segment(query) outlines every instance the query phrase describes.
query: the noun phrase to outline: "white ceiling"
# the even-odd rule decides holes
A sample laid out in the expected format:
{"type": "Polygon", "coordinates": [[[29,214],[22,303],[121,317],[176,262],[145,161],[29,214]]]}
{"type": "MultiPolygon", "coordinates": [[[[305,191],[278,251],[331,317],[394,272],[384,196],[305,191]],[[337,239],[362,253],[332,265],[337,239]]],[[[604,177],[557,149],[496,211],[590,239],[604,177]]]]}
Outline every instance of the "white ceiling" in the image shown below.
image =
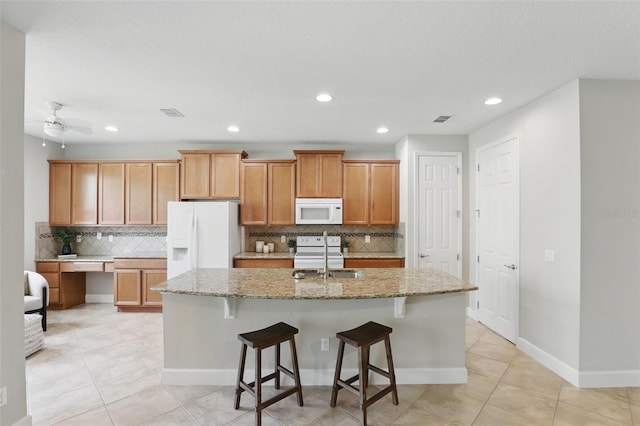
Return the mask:
{"type": "MultiPolygon", "coordinates": [[[[287,2],[133,1],[127,2],[1,1],[0,18],[27,34],[25,118],[39,120],[49,115],[45,103],[53,100],[64,104],[60,117],[85,119],[93,124],[95,132],[91,137],[67,131],[66,142],[257,142],[313,142],[393,144],[406,134],[467,134],[494,119],[576,78],[640,79],[640,2],[629,2],[287,2]],[[314,97],[323,90],[333,94],[334,102],[320,105],[314,97]],[[159,108],[177,108],[185,118],[167,118],[159,108]],[[482,103],[489,96],[502,96],[504,103],[490,108],[482,103]],[[446,124],[431,123],[438,115],[454,115],[446,124]],[[121,128],[117,135],[103,130],[109,123],[121,128]],[[242,129],[233,135],[225,129],[233,123],[242,129]],[[382,124],[391,130],[383,136],[375,132],[382,124]]],[[[27,120],[24,132],[42,137],[42,124],[27,120]]]]}

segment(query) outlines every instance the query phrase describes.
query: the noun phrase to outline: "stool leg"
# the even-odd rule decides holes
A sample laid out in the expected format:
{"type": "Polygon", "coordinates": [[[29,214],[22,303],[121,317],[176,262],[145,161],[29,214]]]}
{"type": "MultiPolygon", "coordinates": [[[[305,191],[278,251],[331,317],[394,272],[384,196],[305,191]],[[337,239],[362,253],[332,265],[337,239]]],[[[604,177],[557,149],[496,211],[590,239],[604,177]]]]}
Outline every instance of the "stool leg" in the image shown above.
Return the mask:
{"type": "Polygon", "coordinates": [[[365,426],[367,425],[366,409],[366,377],[368,372],[368,368],[366,362],[366,348],[358,347],[359,378],[359,402],[360,408],[362,412],[362,425],[365,426]]]}
{"type": "Polygon", "coordinates": [[[256,426],[261,426],[262,395],[262,383],[261,360],[261,349],[258,347],[255,351],[255,389],[254,387],[255,395],[255,414],[256,426]]]}
{"type": "Polygon", "coordinates": [[[344,352],[345,346],[344,341],[340,340],[339,345],[336,365],[332,390],[330,405],[332,407],[336,407],[337,395],[338,391],[342,387],[337,383],[340,378],[344,352]]]}
{"type": "Polygon", "coordinates": [[[299,367],[297,358],[297,354],[294,337],[292,336],[290,340],[290,347],[294,377],[295,384],[297,397],[298,406],[303,407],[303,402],[302,391],[300,378],[299,367]]]}
{"type": "Polygon", "coordinates": [[[392,356],[390,340],[389,335],[385,339],[385,345],[387,362],[390,380],[392,388],[392,400],[394,405],[399,405],[395,375],[392,356]]]}
{"type": "Polygon", "coordinates": [[[280,368],[279,370],[280,364],[280,343],[277,343],[275,349],[275,389],[280,389],[280,368]]]}
{"type": "Polygon", "coordinates": [[[247,348],[246,344],[241,344],[241,351],[238,371],[238,375],[235,393],[235,403],[234,408],[237,410],[239,407],[241,394],[243,390],[240,386],[240,383],[243,379],[245,364],[247,348]]]}
{"type": "Polygon", "coordinates": [[[363,380],[365,381],[361,384],[364,386],[365,390],[368,386],[369,368],[368,368],[370,357],[370,348],[368,345],[367,347],[363,347],[363,356],[364,354],[363,364],[365,368],[364,371],[364,375],[363,380]]]}

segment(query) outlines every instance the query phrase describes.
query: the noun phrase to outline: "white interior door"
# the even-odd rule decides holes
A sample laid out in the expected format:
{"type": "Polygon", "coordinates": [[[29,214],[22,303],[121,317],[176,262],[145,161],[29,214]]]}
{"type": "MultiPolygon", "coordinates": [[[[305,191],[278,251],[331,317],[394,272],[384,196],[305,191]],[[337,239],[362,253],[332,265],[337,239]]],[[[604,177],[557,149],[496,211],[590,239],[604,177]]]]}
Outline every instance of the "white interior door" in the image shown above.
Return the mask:
{"type": "Polygon", "coordinates": [[[519,177],[518,140],[516,135],[477,150],[477,176],[477,284],[479,288],[479,318],[481,322],[510,341],[515,342],[517,335],[518,301],[519,196],[519,177]]]}
{"type": "Polygon", "coordinates": [[[419,268],[430,267],[435,267],[457,277],[461,277],[461,153],[448,153],[443,155],[420,154],[417,161],[418,167],[418,206],[417,217],[418,231],[417,252],[418,258],[416,263],[419,268]]]}

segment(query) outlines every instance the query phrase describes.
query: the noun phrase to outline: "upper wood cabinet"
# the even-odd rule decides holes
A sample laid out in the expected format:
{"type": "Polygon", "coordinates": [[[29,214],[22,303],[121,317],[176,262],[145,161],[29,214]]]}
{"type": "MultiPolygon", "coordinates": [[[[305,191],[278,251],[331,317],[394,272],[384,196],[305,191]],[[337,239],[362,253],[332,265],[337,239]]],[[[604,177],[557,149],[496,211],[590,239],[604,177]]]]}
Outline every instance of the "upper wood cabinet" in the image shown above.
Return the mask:
{"type": "Polygon", "coordinates": [[[296,196],[302,198],[342,198],[343,180],[342,157],[345,151],[301,151],[294,151],[297,161],[296,188],[296,196]]]}
{"type": "Polygon", "coordinates": [[[153,184],[152,188],[153,198],[153,202],[152,223],[158,225],[167,225],[167,203],[170,201],[179,201],[180,179],[180,170],[178,162],[153,162],[153,184]]]}
{"type": "Polygon", "coordinates": [[[71,224],[76,225],[96,225],[98,221],[98,163],[72,163],[71,168],[72,173],[71,190],[71,224]]]}
{"type": "Polygon", "coordinates": [[[49,223],[52,225],[67,225],[71,224],[71,170],[72,168],[70,163],[64,163],[50,162],[49,179],[49,223]]]}
{"type": "Polygon", "coordinates": [[[295,162],[291,160],[244,160],[241,165],[241,223],[245,225],[293,225],[295,221],[295,162]]]}
{"type": "Polygon", "coordinates": [[[394,160],[361,161],[351,160],[345,160],[343,164],[344,173],[343,210],[343,225],[398,225],[399,187],[399,161],[394,160]]]}
{"type": "Polygon", "coordinates": [[[117,225],[125,223],[125,162],[120,163],[99,163],[99,182],[98,223],[105,225],[117,225]]]}
{"type": "Polygon", "coordinates": [[[49,221],[51,225],[120,225],[124,224],[137,225],[167,224],[167,201],[179,201],[179,163],[176,159],[156,162],[151,161],[97,162],[66,161],[50,160],[50,171],[49,221]]]}
{"type": "Polygon", "coordinates": [[[240,160],[247,157],[246,151],[187,151],[181,150],[182,163],[181,172],[181,199],[229,199],[240,198],[240,160]]]}

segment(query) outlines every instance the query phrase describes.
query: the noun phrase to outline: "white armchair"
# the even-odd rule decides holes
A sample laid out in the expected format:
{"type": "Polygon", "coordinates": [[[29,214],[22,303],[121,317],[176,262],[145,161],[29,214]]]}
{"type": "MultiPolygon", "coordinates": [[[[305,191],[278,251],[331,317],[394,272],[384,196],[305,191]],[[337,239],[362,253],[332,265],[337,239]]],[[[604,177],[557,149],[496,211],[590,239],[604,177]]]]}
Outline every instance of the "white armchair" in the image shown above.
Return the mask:
{"type": "Polygon", "coordinates": [[[24,271],[25,278],[24,313],[37,313],[42,315],[42,325],[43,331],[47,331],[47,323],[46,308],[49,303],[49,288],[47,280],[41,274],[31,271],[24,271]],[[29,295],[27,292],[27,286],[29,295]]]}

